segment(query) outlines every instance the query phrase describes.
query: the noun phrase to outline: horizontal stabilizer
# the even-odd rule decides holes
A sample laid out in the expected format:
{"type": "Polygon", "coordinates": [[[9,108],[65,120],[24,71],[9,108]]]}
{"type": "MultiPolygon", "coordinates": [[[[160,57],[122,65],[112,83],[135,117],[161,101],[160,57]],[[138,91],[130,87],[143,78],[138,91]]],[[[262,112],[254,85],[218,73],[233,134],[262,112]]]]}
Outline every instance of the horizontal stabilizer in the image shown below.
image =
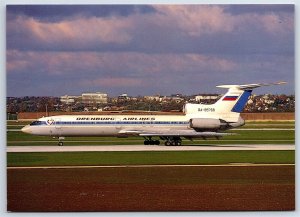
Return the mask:
{"type": "Polygon", "coordinates": [[[288,82],[280,81],[281,82],[270,83],[266,83],[252,84],[236,85],[221,85],[215,86],[221,88],[226,88],[228,89],[233,88],[241,90],[251,90],[258,87],[264,86],[279,85],[285,84],[288,82]]]}

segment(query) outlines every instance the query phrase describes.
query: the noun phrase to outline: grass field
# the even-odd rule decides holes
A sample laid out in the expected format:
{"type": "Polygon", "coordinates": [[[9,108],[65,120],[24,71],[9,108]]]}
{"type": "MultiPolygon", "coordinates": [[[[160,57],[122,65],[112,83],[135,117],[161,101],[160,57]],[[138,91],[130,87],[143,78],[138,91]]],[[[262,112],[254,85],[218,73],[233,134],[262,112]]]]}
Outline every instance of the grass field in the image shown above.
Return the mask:
{"type": "Polygon", "coordinates": [[[191,164],[218,164],[241,163],[263,163],[274,164],[278,163],[285,164],[295,164],[295,156],[294,151],[184,151],[162,152],[144,152],[74,152],[52,153],[7,153],[7,166],[55,166],[59,165],[63,166],[68,165],[152,165],[181,164],[186,165],[191,164]]]}

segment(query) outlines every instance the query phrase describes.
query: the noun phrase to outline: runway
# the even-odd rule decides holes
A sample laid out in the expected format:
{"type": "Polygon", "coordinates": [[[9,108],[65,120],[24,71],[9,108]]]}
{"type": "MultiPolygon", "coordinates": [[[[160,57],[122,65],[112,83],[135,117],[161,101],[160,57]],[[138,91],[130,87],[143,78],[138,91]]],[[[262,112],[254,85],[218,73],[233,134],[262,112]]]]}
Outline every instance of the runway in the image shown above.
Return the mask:
{"type": "Polygon", "coordinates": [[[164,146],[148,145],[150,146],[142,145],[112,145],[90,146],[9,146],[6,148],[7,152],[59,152],[97,152],[130,151],[207,151],[230,150],[295,150],[295,144],[287,144],[283,145],[279,144],[224,144],[222,145],[202,145],[194,146],[196,145],[187,146],[189,145],[179,146],[164,146]]]}

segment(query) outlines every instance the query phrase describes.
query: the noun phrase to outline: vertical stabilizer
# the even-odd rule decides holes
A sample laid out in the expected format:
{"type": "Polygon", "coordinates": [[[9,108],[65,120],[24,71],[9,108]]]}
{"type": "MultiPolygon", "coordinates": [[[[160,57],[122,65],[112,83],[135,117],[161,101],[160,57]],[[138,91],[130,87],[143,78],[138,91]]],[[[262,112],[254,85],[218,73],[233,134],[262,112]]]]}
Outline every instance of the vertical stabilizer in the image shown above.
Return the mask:
{"type": "Polygon", "coordinates": [[[284,84],[287,82],[276,82],[278,83],[258,84],[232,85],[221,85],[216,87],[228,89],[227,93],[218,100],[215,104],[209,105],[197,104],[193,104],[189,103],[185,105],[184,110],[187,115],[199,118],[215,118],[224,120],[228,122],[237,122],[240,118],[240,114],[243,110],[254,88],[263,86],[276,85],[284,84]]]}
{"type": "Polygon", "coordinates": [[[227,88],[228,90],[226,94],[218,100],[215,104],[215,108],[218,113],[227,113],[234,112],[238,113],[242,112],[248,100],[251,95],[253,89],[259,87],[264,86],[277,85],[284,84],[287,82],[276,82],[278,83],[258,84],[254,84],[234,85],[220,85],[216,87],[223,88],[227,88]]]}

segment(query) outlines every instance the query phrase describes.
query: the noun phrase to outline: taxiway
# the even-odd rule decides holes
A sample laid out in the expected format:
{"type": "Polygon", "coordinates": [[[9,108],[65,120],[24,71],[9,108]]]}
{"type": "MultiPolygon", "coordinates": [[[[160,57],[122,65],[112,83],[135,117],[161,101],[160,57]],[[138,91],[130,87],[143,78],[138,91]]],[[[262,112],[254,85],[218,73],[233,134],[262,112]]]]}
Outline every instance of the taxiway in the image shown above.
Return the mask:
{"type": "Polygon", "coordinates": [[[112,145],[90,146],[8,146],[6,150],[9,152],[89,152],[122,151],[207,151],[230,150],[295,150],[295,144],[286,144],[282,145],[278,144],[224,144],[222,145],[200,145],[194,146],[196,145],[187,146],[189,145],[179,146],[164,146],[148,145],[150,146],[142,145],[112,145]]]}

